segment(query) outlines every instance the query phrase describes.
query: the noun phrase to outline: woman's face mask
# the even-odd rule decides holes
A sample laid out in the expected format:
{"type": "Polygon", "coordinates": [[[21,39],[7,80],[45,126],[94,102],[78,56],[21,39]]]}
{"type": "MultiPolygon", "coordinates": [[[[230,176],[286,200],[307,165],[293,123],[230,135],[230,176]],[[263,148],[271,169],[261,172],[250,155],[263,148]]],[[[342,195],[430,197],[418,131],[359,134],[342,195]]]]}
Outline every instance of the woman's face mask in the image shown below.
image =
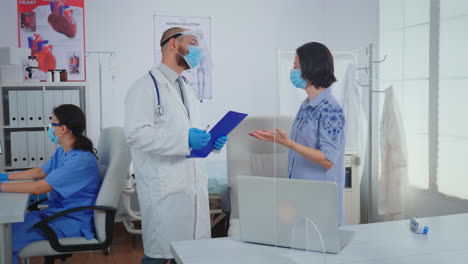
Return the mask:
{"type": "Polygon", "coordinates": [[[59,141],[58,136],[55,136],[54,131],[54,126],[62,126],[59,124],[55,123],[51,123],[50,125],[49,123],[48,131],[48,135],[51,141],[56,144],[59,144],[59,141]]]}
{"type": "Polygon", "coordinates": [[[307,85],[307,83],[301,76],[302,73],[301,70],[297,69],[292,69],[290,73],[290,80],[291,82],[296,88],[305,89],[307,85]]]}

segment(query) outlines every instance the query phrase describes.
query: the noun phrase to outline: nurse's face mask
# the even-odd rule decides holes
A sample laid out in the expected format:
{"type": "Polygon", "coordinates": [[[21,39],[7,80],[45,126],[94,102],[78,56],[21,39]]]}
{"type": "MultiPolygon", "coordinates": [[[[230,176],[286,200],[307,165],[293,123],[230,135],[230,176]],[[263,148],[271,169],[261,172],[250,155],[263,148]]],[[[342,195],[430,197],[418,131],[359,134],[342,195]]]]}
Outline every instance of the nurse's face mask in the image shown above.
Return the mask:
{"type": "Polygon", "coordinates": [[[55,136],[54,131],[55,129],[53,128],[62,126],[61,124],[55,123],[54,124],[53,122],[49,124],[48,131],[48,135],[51,141],[56,144],[59,144],[58,136],[55,136]]]}

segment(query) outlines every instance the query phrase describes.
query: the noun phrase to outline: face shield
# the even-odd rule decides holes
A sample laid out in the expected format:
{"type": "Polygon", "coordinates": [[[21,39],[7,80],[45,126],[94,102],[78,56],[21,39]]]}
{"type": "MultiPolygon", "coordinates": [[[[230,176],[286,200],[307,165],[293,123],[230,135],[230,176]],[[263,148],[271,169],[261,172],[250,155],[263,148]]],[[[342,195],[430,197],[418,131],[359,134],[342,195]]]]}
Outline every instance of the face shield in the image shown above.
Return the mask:
{"type": "Polygon", "coordinates": [[[178,42],[186,48],[186,54],[179,53],[184,59],[189,67],[183,74],[187,78],[191,85],[195,90],[200,100],[211,98],[211,74],[212,66],[211,53],[203,34],[201,31],[192,30],[188,30],[173,35],[162,42],[161,47],[165,45],[171,38],[175,38],[178,42]]]}
{"type": "Polygon", "coordinates": [[[188,59],[193,58],[198,62],[195,66],[192,62],[188,62],[190,69],[194,69],[198,66],[202,67],[205,70],[211,70],[211,60],[210,53],[202,32],[200,31],[188,30],[190,31],[186,31],[179,33],[181,34],[179,38],[184,38],[188,39],[184,41],[183,45],[186,45],[189,53],[184,55],[180,54],[186,58],[188,55],[188,59]]]}

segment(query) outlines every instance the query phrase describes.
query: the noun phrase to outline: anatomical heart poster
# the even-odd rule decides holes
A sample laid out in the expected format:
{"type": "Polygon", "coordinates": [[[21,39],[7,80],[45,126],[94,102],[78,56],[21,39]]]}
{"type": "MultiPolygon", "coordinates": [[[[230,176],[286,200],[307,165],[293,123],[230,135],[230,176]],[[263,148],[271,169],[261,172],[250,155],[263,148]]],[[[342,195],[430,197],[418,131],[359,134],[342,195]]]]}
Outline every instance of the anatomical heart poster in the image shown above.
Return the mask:
{"type": "Polygon", "coordinates": [[[77,81],[85,81],[86,77],[85,70],[85,43],[84,10],[84,0],[37,0],[33,1],[23,0],[18,0],[18,15],[19,47],[27,47],[31,49],[31,56],[35,56],[38,62],[38,69],[33,71],[32,79],[46,80],[48,70],[66,70],[68,74],[68,80],[77,81]]]}

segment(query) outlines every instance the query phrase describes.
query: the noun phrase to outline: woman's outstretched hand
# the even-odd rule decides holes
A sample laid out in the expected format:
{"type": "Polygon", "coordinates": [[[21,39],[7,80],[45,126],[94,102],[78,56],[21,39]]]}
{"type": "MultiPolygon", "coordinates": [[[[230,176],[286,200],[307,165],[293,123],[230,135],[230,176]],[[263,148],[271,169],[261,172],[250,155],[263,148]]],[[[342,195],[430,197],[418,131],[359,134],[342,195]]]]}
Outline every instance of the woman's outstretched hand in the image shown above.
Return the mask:
{"type": "Polygon", "coordinates": [[[249,133],[249,135],[258,139],[269,142],[274,142],[282,145],[288,148],[291,148],[292,144],[294,143],[289,137],[287,133],[278,128],[275,129],[276,132],[264,129],[262,130],[254,130],[253,132],[249,133]]]}

